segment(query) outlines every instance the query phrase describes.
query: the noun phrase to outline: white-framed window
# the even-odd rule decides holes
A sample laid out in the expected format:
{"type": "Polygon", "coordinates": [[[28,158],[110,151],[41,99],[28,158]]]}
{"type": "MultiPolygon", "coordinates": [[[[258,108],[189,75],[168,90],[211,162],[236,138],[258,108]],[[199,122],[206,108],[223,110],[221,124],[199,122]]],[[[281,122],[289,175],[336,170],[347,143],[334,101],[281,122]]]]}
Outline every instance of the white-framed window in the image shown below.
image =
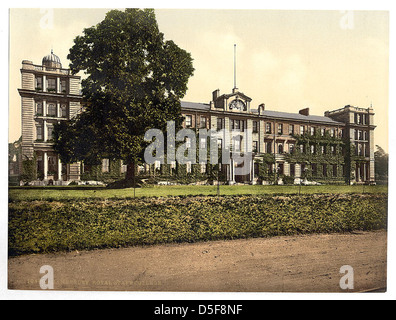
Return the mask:
{"type": "Polygon", "coordinates": [[[185,126],[187,127],[191,127],[192,125],[192,116],[190,115],[186,115],[185,118],[185,126]]]}
{"type": "Polygon", "coordinates": [[[65,79],[61,79],[60,84],[60,92],[63,93],[67,93],[67,80],[65,79]]]}
{"type": "Polygon", "coordinates": [[[37,101],[39,102],[36,102],[36,115],[43,115],[43,103],[41,101],[37,101]]]}
{"type": "Polygon", "coordinates": [[[265,124],[266,128],[266,132],[267,134],[271,134],[272,132],[271,124],[272,123],[268,122],[265,124]]]}
{"type": "Polygon", "coordinates": [[[300,135],[303,135],[305,132],[305,127],[304,126],[300,126],[300,135]]]}
{"type": "Polygon", "coordinates": [[[47,128],[48,136],[47,134],[48,140],[53,140],[54,136],[53,138],[53,132],[54,128],[53,125],[48,125],[47,128]]]}
{"type": "Polygon", "coordinates": [[[47,78],[47,91],[56,91],[56,78],[47,78]]]}
{"type": "Polygon", "coordinates": [[[206,128],[207,124],[207,118],[203,116],[200,116],[200,128],[206,128]]]}
{"type": "Polygon", "coordinates": [[[63,118],[67,118],[67,106],[66,104],[62,104],[61,107],[61,117],[63,118]]]}
{"type": "Polygon", "coordinates": [[[47,106],[47,115],[49,116],[56,117],[57,113],[57,107],[55,103],[48,103],[47,106]]]}
{"type": "Polygon", "coordinates": [[[35,81],[35,89],[39,91],[42,91],[43,89],[43,78],[40,76],[36,76],[35,81]]]}
{"type": "Polygon", "coordinates": [[[36,127],[36,139],[39,140],[43,140],[43,126],[39,124],[37,124],[36,127]]]}

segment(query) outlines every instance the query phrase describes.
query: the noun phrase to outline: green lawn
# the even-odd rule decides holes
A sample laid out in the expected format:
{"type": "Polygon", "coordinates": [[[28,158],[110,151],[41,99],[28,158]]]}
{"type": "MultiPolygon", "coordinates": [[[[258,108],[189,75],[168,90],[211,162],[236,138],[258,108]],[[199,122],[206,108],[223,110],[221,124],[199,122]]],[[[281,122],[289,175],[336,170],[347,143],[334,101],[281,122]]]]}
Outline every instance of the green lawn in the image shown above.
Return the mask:
{"type": "MultiPolygon", "coordinates": [[[[350,194],[355,193],[359,194],[364,193],[388,193],[388,186],[365,186],[361,185],[357,186],[335,185],[309,186],[297,186],[293,185],[279,186],[245,185],[240,185],[236,186],[220,186],[220,195],[260,195],[283,194],[315,194],[350,194]]],[[[134,197],[134,188],[122,189],[107,189],[102,187],[90,188],[79,187],[77,188],[61,188],[57,187],[35,188],[16,188],[9,188],[9,197],[11,201],[18,200],[48,200],[98,198],[106,199],[113,198],[122,199],[134,197]]],[[[211,195],[217,195],[217,186],[157,186],[141,188],[135,188],[135,197],[155,197],[178,196],[211,195]]]]}

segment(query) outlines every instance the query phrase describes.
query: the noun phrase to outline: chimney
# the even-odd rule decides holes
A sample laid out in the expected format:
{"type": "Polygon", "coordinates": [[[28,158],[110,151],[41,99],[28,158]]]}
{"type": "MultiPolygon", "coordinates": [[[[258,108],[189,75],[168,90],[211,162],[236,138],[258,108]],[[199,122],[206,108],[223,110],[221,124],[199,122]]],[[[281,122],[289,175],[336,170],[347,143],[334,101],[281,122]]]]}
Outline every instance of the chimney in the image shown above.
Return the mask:
{"type": "Polygon", "coordinates": [[[258,106],[258,111],[259,115],[262,114],[262,113],[265,109],[265,105],[266,104],[262,103],[258,106]]]}
{"type": "Polygon", "coordinates": [[[300,109],[299,114],[306,116],[309,116],[309,108],[306,108],[301,110],[300,109]]]}
{"type": "Polygon", "coordinates": [[[217,99],[220,95],[220,90],[218,89],[214,91],[213,90],[212,96],[212,100],[214,101],[218,100],[217,99]]]}

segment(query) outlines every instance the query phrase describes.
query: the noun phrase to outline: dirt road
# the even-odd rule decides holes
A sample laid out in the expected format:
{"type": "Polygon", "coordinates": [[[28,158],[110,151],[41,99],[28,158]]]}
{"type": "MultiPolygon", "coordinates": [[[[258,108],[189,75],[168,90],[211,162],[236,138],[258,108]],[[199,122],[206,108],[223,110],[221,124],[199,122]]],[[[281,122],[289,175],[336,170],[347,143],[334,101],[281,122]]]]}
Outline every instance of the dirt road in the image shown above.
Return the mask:
{"type": "Polygon", "coordinates": [[[387,243],[387,234],[384,230],[376,232],[362,232],[351,234],[337,234],[315,235],[250,239],[245,240],[219,241],[190,244],[177,244],[102,250],[56,254],[34,255],[23,256],[9,259],[8,281],[9,289],[32,290],[40,290],[40,267],[44,265],[52,266],[54,273],[54,290],[167,291],[224,292],[354,292],[386,287],[387,243]],[[341,290],[340,279],[345,275],[340,273],[340,268],[345,265],[352,266],[354,273],[354,289],[341,290]]]}

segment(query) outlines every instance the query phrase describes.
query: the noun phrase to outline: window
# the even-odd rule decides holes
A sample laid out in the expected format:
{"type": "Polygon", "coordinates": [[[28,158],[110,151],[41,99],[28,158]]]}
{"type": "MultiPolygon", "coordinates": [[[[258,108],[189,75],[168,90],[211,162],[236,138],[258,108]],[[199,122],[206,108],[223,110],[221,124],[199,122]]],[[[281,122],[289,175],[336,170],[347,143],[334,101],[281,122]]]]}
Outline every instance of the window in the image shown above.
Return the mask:
{"type": "Polygon", "coordinates": [[[265,143],[266,149],[266,153],[271,154],[272,152],[272,142],[267,142],[265,143]]]}
{"type": "Polygon", "coordinates": [[[272,132],[271,123],[267,122],[266,125],[266,132],[267,134],[271,134],[272,132]]]}
{"type": "Polygon", "coordinates": [[[281,135],[283,134],[283,124],[278,124],[278,134],[281,135]]]}
{"type": "Polygon", "coordinates": [[[315,153],[315,145],[312,145],[310,146],[311,154],[313,154],[315,153]]]}
{"type": "Polygon", "coordinates": [[[43,106],[42,102],[37,102],[36,105],[36,115],[41,115],[39,116],[43,115],[43,106]]]}
{"type": "Polygon", "coordinates": [[[217,118],[217,130],[219,130],[223,129],[223,119],[221,118],[217,118]]]}
{"type": "Polygon", "coordinates": [[[188,137],[187,136],[185,142],[186,140],[186,148],[191,148],[191,139],[188,137]]]}
{"type": "Polygon", "coordinates": [[[43,78],[41,77],[36,77],[35,82],[35,89],[39,91],[42,91],[43,87],[43,78]]]}
{"type": "Polygon", "coordinates": [[[335,146],[331,146],[331,153],[334,155],[336,155],[336,147],[335,146]]]}
{"type": "Polygon", "coordinates": [[[369,140],[369,135],[367,131],[364,131],[364,140],[367,141],[369,140]]]}
{"type": "Polygon", "coordinates": [[[293,144],[289,144],[289,153],[292,154],[293,154],[295,149],[295,145],[293,144]]]}
{"type": "Polygon", "coordinates": [[[241,136],[238,136],[233,139],[234,141],[234,150],[235,152],[239,152],[241,149],[241,136]]]}
{"type": "Polygon", "coordinates": [[[190,115],[186,115],[185,118],[185,126],[187,127],[191,127],[192,125],[192,116],[190,115]]]}
{"type": "Polygon", "coordinates": [[[56,79],[52,78],[48,78],[47,81],[47,91],[56,91],[56,79]]]}
{"type": "Polygon", "coordinates": [[[102,159],[102,172],[109,172],[110,170],[110,163],[109,159],[102,159]]]}
{"type": "Polygon", "coordinates": [[[200,147],[201,149],[205,149],[207,146],[206,147],[207,139],[205,138],[201,138],[200,141],[200,147]]]}
{"type": "Polygon", "coordinates": [[[304,145],[300,145],[300,153],[303,153],[301,154],[305,153],[305,149],[304,145]]]}
{"type": "Polygon", "coordinates": [[[314,136],[315,134],[315,128],[314,127],[310,127],[310,132],[311,136],[314,136]]]}
{"type": "Polygon", "coordinates": [[[304,135],[305,131],[305,127],[304,126],[300,126],[300,135],[304,135]]]}
{"type": "Polygon", "coordinates": [[[321,136],[325,136],[326,130],[327,129],[323,128],[321,130],[321,136]]]}
{"type": "Polygon", "coordinates": [[[258,121],[253,121],[253,133],[257,133],[258,131],[258,121]]]}
{"type": "Polygon", "coordinates": [[[236,130],[240,130],[240,120],[232,120],[234,124],[234,129],[236,130]]]}
{"type": "Polygon", "coordinates": [[[292,135],[294,134],[294,125],[289,125],[289,134],[292,135]]]}
{"type": "Polygon", "coordinates": [[[200,116],[200,128],[206,128],[207,122],[207,121],[206,117],[202,116],[200,116]]]}
{"type": "Polygon", "coordinates": [[[325,146],[321,146],[321,154],[326,154],[326,151],[325,146]]]}
{"type": "Polygon", "coordinates": [[[57,113],[56,106],[57,105],[53,103],[49,103],[48,106],[47,115],[50,116],[56,117],[57,113]]]}
{"type": "Polygon", "coordinates": [[[259,151],[258,150],[258,141],[253,141],[252,151],[255,152],[259,151]]]}
{"type": "Polygon", "coordinates": [[[279,154],[283,154],[284,148],[283,149],[283,144],[279,144],[278,147],[278,152],[279,154]]]}
{"type": "Polygon", "coordinates": [[[333,127],[330,131],[330,133],[331,137],[335,137],[335,130],[333,127]]]}
{"type": "Polygon", "coordinates": [[[54,126],[50,125],[47,127],[48,133],[48,140],[53,140],[54,136],[53,138],[53,127],[54,126]]]}
{"type": "Polygon", "coordinates": [[[43,140],[43,127],[41,125],[37,125],[36,128],[36,139],[39,140],[43,140]]]}
{"type": "Polygon", "coordinates": [[[60,92],[65,93],[67,92],[67,83],[66,79],[61,79],[60,84],[60,92]]]}
{"type": "Polygon", "coordinates": [[[61,117],[63,118],[67,118],[67,107],[66,105],[62,105],[61,108],[61,117]]]}

